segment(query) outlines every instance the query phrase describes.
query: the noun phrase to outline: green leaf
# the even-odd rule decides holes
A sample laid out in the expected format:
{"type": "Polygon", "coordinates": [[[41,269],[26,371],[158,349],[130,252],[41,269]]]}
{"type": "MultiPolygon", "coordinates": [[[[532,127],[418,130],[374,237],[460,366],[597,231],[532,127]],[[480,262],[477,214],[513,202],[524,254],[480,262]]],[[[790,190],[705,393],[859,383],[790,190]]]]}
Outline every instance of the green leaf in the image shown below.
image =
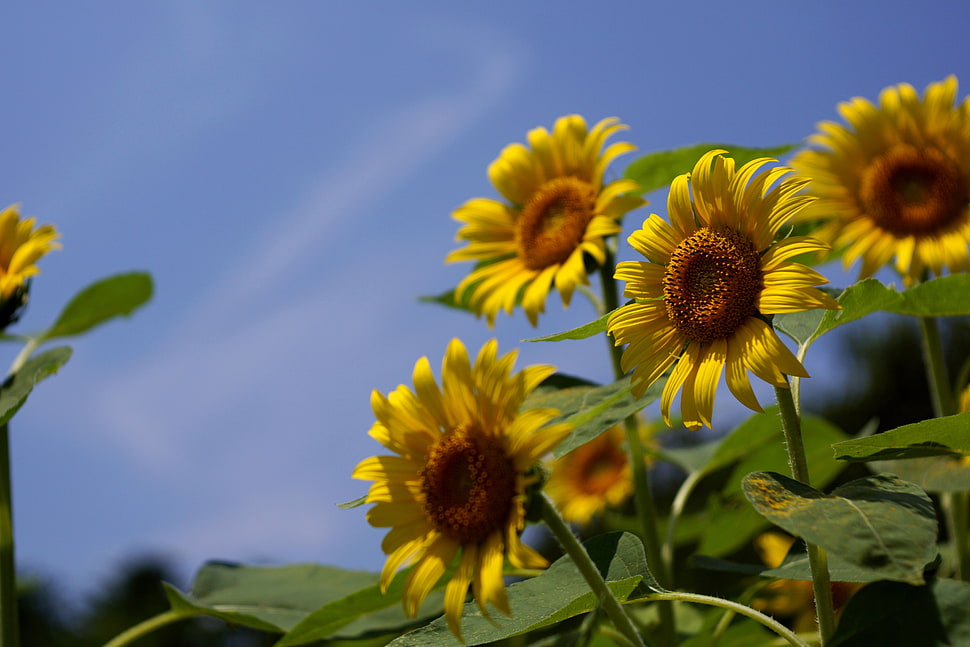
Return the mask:
{"type": "MultiPolygon", "coordinates": [[[[466,311],[470,311],[467,297],[460,302],[455,299],[455,290],[454,288],[437,295],[426,295],[418,297],[418,301],[424,303],[432,303],[455,309],[466,311]]],[[[466,292],[466,295],[470,295],[470,292],[466,292]]]]}
{"type": "Polygon", "coordinates": [[[856,462],[936,456],[970,456],[970,413],[961,413],[956,415],[926,420],[870,436],[846,440],[833,445],[837,459],[856,462]]]}
{"type": "Polygon", "coordinates": [[[895,313],[916,316],[957,316],[970,314],[970,274],[960,273],[936,278],[917,285],[902,292],[902,301],[893,309],[895,313]]]}
{"type": "Polygon", "coordinates": [[[860,319],[877,311],[882,311],[911,316],[953,316],[970,314],[970,274],[955,274],[934,279],[901,292],[897,291],[894,286],[886,286],[874,278],[868,278],[846,288],[836,299],[841,306],[842,310],[814,310],[805,312],[780,314],[773,318],[773,326],[789,335],[801,346],[808,346],[824,334],[840,326],[860,319]]]}
{"type": "Polygon", "coordinates": [[[524,342],[541,342],[571,340],[582,340],[601,333],[605,333],[607,329],[607,322],[613,311],[606,314],[591,322],[570,330],[550,335],[522,340],[524,342]]]}
{"type": "Polygon", "coordinates": [[[290,647],[302,645],[334,636],[345,637],[385,633],[389,630],[400,630],[419,623],[423,624],[440,615],[443,607],[440,591],[450,579],[447,575],[438,580],[432,589],[440,593],[430,595],[421,606],[419,618],[409,618],[405,615],[402,604],[404,583],[408,577],[406,571],[396,575],[385,594],[381,592],[377,576],[373,576],[372,584],[330,601],[309,614],[287,632],[274,647],[290,647]]]}
{"type": "MultiPolygon", "coordinates": [[[[789,551],[782,564],[775,568],[760,565],[744,564],[697,554],[691,559],[697,567],[712,570],[759,576],[774,579],[785,579],[811,581],[812,575],[804,541],[798,539],[789,551]]],[[[849,582],[864,583],[882,579],[870,570],[849,563],[834,554],[829,554],[827,564],[831,582],[849,582]]]]}
{"type": "Polygon", "coordinates": [[[828,311],[823,309],[815,309],[799,312],[774,315],[772,322],[773,327],[789,336],[800,346],[812,340],[822,321],[828,311]]]}
{"type": "MultiPolygon", "coordinates": [[[[254,567],[208,562],[197,574],[190,594],[184,594],[170,586],[166,586],[166,594],[173,610],[216,617],[228,622],[264,631],[283,633],[293,628],[313,612],[327,604],[338,601],[363,589],[373,588],[379,576],[369,572],[348,570],[311,564],[302,564],[279,567],[254,567]]],[[[382,608],[394,603],[394,598],[387,598],[382,608]]]]}
{"type": "MultiPolygon", "coordinates": [[[[716,647],[777,647],[779,640],[778,636],[762,627],[759,623],[750,621],[735,623],[717,632],[716,647]]],[[[712,638],[713,626],[710,631],[696,634],[679,645],[681,647],[710,647],[713,643],[712,638]]],[[[724,614],[718,608],[715,612],[717,618],[721,618],[724,614]]]]}
{"type": "MultiPolygon", "coordinates": [[[[479,645],[526,633],[590,611],[598,606],[596,598],[569,557],[562,557],[537,577],[513,584],[507,590],[511,613],[510,617],[497,613],[488,618],[483,617],[475,601],[465,604],[461,623],[464,643],[460,642],[450,632],[443,617],[426,626],[404,635],[389,644],[393,647],[407,647],[479,645]]],[[[648,573],[642,543],[631,533],[612,533],[595,537],[584,544],[594,562],[619,600],[623,601],[635,593],[648,573]]]]}
{"type": "Polygon", "coordinates": [[[912,586],[896,582],[876,582],[863,588],[851,597],[842,615],[835,633],[827,644],[831,647],[935,647],[941,645],[970,645],[970,584],[954,580],[936,579],[927,586],[912,586]]]}
{"type": "Polygon", "coordinates": [[[522,408],[556,408],[561,413],[552,423],[567,422],[574,426],[572,432],[553,451],[556,459],[597,437],[603,432],[644,408],[658,398],[662,390],[665,378],[658,380],[638,399],[633,398],[629,378],[625,377],[613,383],[603,386],[580,385],[560,389],[541,387],[532,392],[522,408]]]}
{"type": "Polygon", "coordinates": [[[677,176],[691,171],[701,156],[711,150],[718,149],[727,150],[738,166],[760,157],[777,158],[795,148],[795,144],[764,148],[741,147],[729,144],[714,144],[706,143],[670,150],[649,153],[631,162],[626,169],[624,176],[639,182],[641,194],[668,187],[677,176]]]}
{"type": "Polygon", "coordinates": [[[970,462],[965,458],[957,458],[949,456],[936,456],[923,458],[909,458],[900,460],[882,461],[875,461],[869,464],[876,472],[892,472],[904,480],[914,483],[926,491],[932,493],[961,492],[970,492],[970,462]]]}
{"type": "Polygon", "coordinates": [[[367,495],[365,494],[351,501],[343,503],[337,504],[337,507],[343,510],[353,509],[363,505],[366,503],[367,495]]]}
{"type": "Polygon", "coordinates": [[[762,516],[794,535],[816,544],[854,566],[872,571],[879,578],[918,584],[923,583],[923,570],[936,556],[937,522],[932,502],[926,494],[916,486],[890,474],[875,475],[853,481],[838,488],[828,495],[790,478],[772,472],[755,472],[745,477],[743,484],[745,496],[762,516]]]}
{"type": "Polygon", "coordinates": [[[35,385],[42,380],[58,371],[61,366],[68,361],[72,354],[71,347],[62,346],[51,349],[33,356],[24,363],[17,372],[7,378],[0,390],[0,424],[6,424],[25,402],[35,385]]]}
{"type": "MultiPolygon", "coordinates": [[[[787,461],[787,455],[782,444],[782,434],[776,406],[766,408],[764,413],[751,416],[725,436],[711,443],[687,448],[671,448],[663,451],[663,457],[690,472],[709,474],[747,458],[746,464],[756,462],[750,459],[757,454],[756,461],[771,460],[773,465],[780,464],[783,468],[787,461]],[[765,453],[758,453],[761,448],[767,448],[765,453]]],[[[829,444],[848,438],[844,433],[823,419],[813,416],[805,416],[803,423],[803,433],[808,453],[812,454],[811,465],[815,469],[814,463],[832,462],[829,450],[829,444]]],[[[734,482],[740,483],[740,476],[734,482]]],[[[743,473],[751,472],[753,468],[743,473]]]]}
{"type": "Polygon", "coordinates": [[[62,311],[53,326],[40,336],[44,340],[81,334],[110,319],[120,316],[128,316],[151,298],[153,289],[151,276],[147,273],[135,272],[112,276],[98,281],[88,286],[75,295],[62,311]]]}
{"type": "Polygon", "coordinates": [[[717,496],[710,496],[706,502],[706,518],[708,522],[704,528],[702,538],[697,550],[705,555],[720,556],[727,555],[747,546],[755,535],[769,527],[769,522],[746,502],[737,497],[724,498],[717,496]]]}
{"type": "MultiPolygon", "coordinates": [[[[741,494],[744,476],[755,471],[770,471],[781,472],[789,469],[789,459],[784,445],[780,418],[776,416],[777,406],[763,414],[756,414],[741,426],[758,432],[749,434],[753,438],[765,438],[767,442],[758,443],[750,442],[748,452],[743,451],[745,435],[737,434],[738,441],[732,445],[740,460],[735,466],[725,485],[724,494],[741,494]]],[[[831,445],[848,438],[846,434],[824,419],[806,414],[801,422],[804,449],[813,481],[819,488],[829,484],[846,466],[832,458],[831,445]]]]}

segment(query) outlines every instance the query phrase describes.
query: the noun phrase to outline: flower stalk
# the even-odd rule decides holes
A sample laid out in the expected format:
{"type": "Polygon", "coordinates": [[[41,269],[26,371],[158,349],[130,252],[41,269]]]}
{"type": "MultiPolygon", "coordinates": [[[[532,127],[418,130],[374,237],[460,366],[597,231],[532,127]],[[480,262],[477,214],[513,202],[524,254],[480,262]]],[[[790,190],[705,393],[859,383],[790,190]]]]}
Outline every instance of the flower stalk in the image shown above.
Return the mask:
{"type": "MultiPolygon", "coordinates": [[[[801,431],[799,412],[795,406],[790,388],[775,387],[775,393],[781,416],[782,426],[792,478],[810,486],[810,476],[801,431]]],[[[817,616],[819,625],[820,645],[824,646],[835,630],[835,618],[830,579],[825,551],[817,545],[806,542],[806,548],[812,577],[817,616]]]]}
{"type": "Polygon", "coordinates": [[[699,594],[679,592],[650,593],[649,600],[655,600],[680,601],[722,608],[754,620],[781,637],[789,644],[795,647],[810,647],[807,643],[803,641],[792,631],[774,619],[748,606],[730,600],[699,594]]]}
{"type": "Polygon", "coordinates": [[[139,639],[169,624],[183,619],[192,615],[184,612],[178,612],[174,610],[167,610],[140,623],[128,629],[114,638],[102,647],[123,647],[133,643],[139,639]]]}
{"type": "MultiPolygon", "coordinates": [[[[934,317],[919,317],[923,357],[935,416],[939,417],[952,415],[957,413],[956,401],[946,368],[938,322],[934,317]]],[[[946,492],[941,495],[941,504],[955,560],[954,573],[955,578],[966,581],[970,579],[970,523],[967,510],[970,505],[970,492],[946,492]]]]}
{"type": "MultiPolygon", "coordinates": [[[[641,525],[641,534],[649,567],[663,587],[673,587],[672,574],[665,562],[656,523],[657,516],[648,476],[643,448],[640,438],[635,416],[630,416],[624,422],[634,493],[635,506],[641,525]]],[[[600,268],[603,296],[606,312],[611,312],[618,307],[618,290],[616,281],[612,274],[615,260],[613,253],[608,247],[605,263],[600,268]]],[[[662,604],[658,608],[661,626],[661,639],[664,645],[676,645],[676,622],[672,604],[662,604]]],[[[609,336],[607,336],[615,378],[620,379],[625,376],[621,364],[622,350],[613,344],[609,336]]]]}
{"type": "Polygon", "coordinates": [[[0,647],[19,647],[19,637],[16,580],[12,507],[12,495],[9,450],[9,428],[7,423],[0,425],[0,647]]]}
{"type": "Polygon", "coordinates": [[[631,644],[640,647],[646,646],[632,621],[608,586],[587,552],[574,535],[548,496],[544,492],[539,496],[542,519],[566,553],[572,560],[596,596],[602,608],[606,612],[617,629],[631,644]]]}

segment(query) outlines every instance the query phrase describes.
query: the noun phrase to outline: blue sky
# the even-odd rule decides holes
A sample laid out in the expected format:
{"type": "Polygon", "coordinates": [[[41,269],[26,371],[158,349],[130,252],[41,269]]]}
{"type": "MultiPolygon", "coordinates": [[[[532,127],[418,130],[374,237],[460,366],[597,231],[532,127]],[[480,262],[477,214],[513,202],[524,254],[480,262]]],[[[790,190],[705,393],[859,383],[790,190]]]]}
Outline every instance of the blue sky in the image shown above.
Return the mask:
{"type": "MultiPolygon", "coordinates": [[[[707,141],[766,146],[803,140],[820,120],[837,118],[836,103],[857,95],[875,99],[883,87],[905,80],[920,89],[952,72],[970,89],[970,63],[965,38],[970,6],[962,2],[761,2],[720,4],[620,2],[201,2],[117,2],[9,4],[0,9],[6,35],[0,43],[6,99],[0,106],[6,145],[0,163],[0,197],[61,230],[64,249],[44,258],[21,329],[44,327],[72,294],[92,280],[120,271],[146,268],[156,280],[156,297],[143,312],[75,341],[75,356],[57,376],[42,384],[12,424],[17,550],[22,567],[56,578],[73,591],[92,590],[131,554],[156,551],[171,555],[186,575],[208,558],[266,562],[312,561],[357,568],[379,568],[381,531],[367,527],[362,510],[340,511],[333,504],[362,495],[367,485],[348,478],[355,463],[381,448],[365,434],[372,421],[368,394],[409,381],[414,360],[425,354],[437,365],[449,338],[457,335],[473,350],[494,334],[503,350],[521,346],[520,364],[549,361],[567,372],[605,381],[609,367],[602,339],[556,345],[519,345],[533,333],[521,313],[499,319],[494,332],[472,317],[415,301],[455,285],[469,267],[443,265],[457,229],[449,213],[471,196],[495,196],[484,171],[503,146],[566,113],[582,113],[590,122],[616,115],[632,128],[623,136],[645,152],[707,141]]],[[[590,320],[594,312],[580,299],[566,312],[552,299],[539,332],[555,332],[590,320]]],[[[842,382],[844,374],[808,358],[822,390],[842,382]]],[[[626,220],[627,234],[651,211],[664,212],[664,195],[653,195],[651,206],[626,220]]]]}

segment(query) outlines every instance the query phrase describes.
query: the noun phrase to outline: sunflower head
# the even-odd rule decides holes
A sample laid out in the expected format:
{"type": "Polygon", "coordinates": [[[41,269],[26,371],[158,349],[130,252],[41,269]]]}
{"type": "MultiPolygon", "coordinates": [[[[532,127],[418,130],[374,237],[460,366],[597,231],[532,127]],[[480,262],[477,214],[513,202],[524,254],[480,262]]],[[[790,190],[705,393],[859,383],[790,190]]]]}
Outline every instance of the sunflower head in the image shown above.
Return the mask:
{"type": "Polygon", "coordinates": [[[49,251],[60,248],[60,244],[56,241],[58,234],[52,225],[45,225],[35,228],[35,218],[20,219],[19,205],[14,204],[0,212],[0,330],[19,318],[19,313],[26,301],[29,289],[29,278],[39,272],[36,262],[49,251]]]}
{"type": "Polygon", "coordinates": [[[927,274],[970,270],[970,98],[957,103],[957,79],[953,76],[928,86],[922,99],[911,85],[903,84],[883,89],[877,106],[860,97],[838,106],[846,125],[823,121],[809,141],[812,147],[797,154],[791,164],[803,175],[812,179],[809,191],[819,199],[798,217],[821,223],[814,235],[843,250],[845,266],[861,259],[860,277],[867,277],[891,261],[908,285],[920,280],[927,274]]]}
{"type": "MultiPolygon", "coordinates": [[[[609,507],[618,507],[633,493],[630,464],[623,446],[625,435],[622,425],[617,425],[551,463],[551,473],[546,489],[566,521],[584,525],[589,523],[609,507]]],[[[639,428],[641,441],[645,443],[651,443],[654,429],[651,425],[641,424],[639,428]]]]}
{"type": "Polygon", "coordinates": [[[613,159],[636,148],[623,141],[606,146],[606,139],[624,127],[616,118],[604,119],[589,130],[582,116],[570,115],[557,120],[551,133],[541,127],[528,132],[528,146],[518,143],[507,146],[489,168],[487,173],[504,200],[480,198],[469,200],[452,214],[462,224],[456,238],[469,244],[448,254],[447,262],[476,261],[475,269],[456,287],[456,301],[465,301],[478,316],[484,315],[490,327],[501,309],[509,315],[520,302],[533,327],[544,308],[547,295],[555,287],[567,307],[576,286],[588,284],[587,270],[606,261],[605,238],[619,233],[621,216],[646,202],[634,194],[639,185],[630,179],[604,183],[605,170],[613,159]]]}
{"type": "Polygon", "coordinates": [[[445,613],[451,631],[460,638],[460,617],[470,585],[482,613],[487,615],[489,603],[507,614],[509,609],[503,581],[503,563],[506,558],[515,567],[542,568],[547,562],[519,539],[524,525],[525,494],[531,468],[571,431],[567,424],[548,424],[559,412],[553,409],[519,410],[527,395],[555,370],[540,364],[513,374],[514,352],[499,357],[495,340],[485,343],[473,366],[462,343],[456,339],[449,344],[441,369],[441,387],[436,382],[426,357],[416,363],[413,375],[414,390],[403,385],[386,396],[375,390],[371,399],[376,420],[369,433],[394,454],[362,460],[352,477],[373,481],[366,500],[375,504],[366,517],[373,526],[390,528],[381,546],[388,556],[380,580],[385,591],[399,568],[413,564],[402,591],[405,611],[413,617],[429,592],[450,567],[455,568],[445,591],[445,613]]]}
{"type": "Polygon", "coordinates": [[[634,301],[611,314],[607,326],[617,345],[627,345],[620,362],[624,371],[632,370],[633,394],[638,397],[672,366],[673,370],[661,395],[661,411],[668,424],[670,407],[675,394],[682,389],[681,406],[685,426],[692,429],[710,425],[716,387],[725,366],[728,387],[742,404],[761,412],[748,378],[748,371],[776,386],[787,387],[787,375],[808,376],[801,364],[776,335],[767,320],[771,315],[820,308],[838,308],[836,301],[815,287],[827,282],[818,272],[788,259],[800,254],[828,249],[823,243],[803,236],[776,240],[783,225],[814,199],[801,193],[807,181],[788,176],[789,170],[764,157],[737,168],[723,150],[713,150],[701,157],[690,174],[681,175],[672,182],[668,199],[669,223],[652,214],[628,241],[646,260],[619,263],[614,277],[627,281],[624,295],[634,301]]]}

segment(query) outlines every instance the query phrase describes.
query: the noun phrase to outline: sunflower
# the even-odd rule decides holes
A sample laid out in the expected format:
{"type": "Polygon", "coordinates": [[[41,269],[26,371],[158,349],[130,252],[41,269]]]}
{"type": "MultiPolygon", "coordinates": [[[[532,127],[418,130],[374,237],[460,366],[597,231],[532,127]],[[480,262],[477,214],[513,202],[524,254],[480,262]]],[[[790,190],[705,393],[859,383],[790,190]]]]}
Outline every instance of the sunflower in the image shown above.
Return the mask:
{"type": "MultiPolygon", "coordinates": [[[[571,523],[587,524],[608,507],[616,507],[623,503],[633,492],[630,466],[627,454],[622,447],[625,440],[623,425],[616,425],[552,463],[550,476],[545,488],[565,519],[571,523]]],[[[654,429],[649,425],[640,425],[640,438],[648,443],[654,429]]]]}
{"type": "Polygon", "coordinates": [[[822,223],[813,235],[844,250],[845,266],[861,258],[860,277],[867,277],[895,258],[895,267],[909,285],[929,274],[941,275],[946,266],[951,272],[970,270],[970,98],[956,105],[957,79],[953,76],[928,86],[922,100],[911,85],[902,84],[882,90],[878,107],[860,97],[838,106],[848,126],[825,121],[808,141],[819,148],[804,150],[793,158],[792,167],[813,180],[810,191],[820,199],[799,215],[799,220],[816,220],[822,223]]]}
{"type": "Polygon", "coordinates": [[[823,243],[804,236],[775,240],[781,226],[813,199],[800,193],[808,180],[789,177],[781,180],[791,169],[779,166],[764,168],[775,160],[764,158],[752,161],[736,170],[733,158],[720,156],[727,151],[713,150],[702,156],[692,171],[673,180],[668,197],[669,224],[654,214],[627,240],[646,260],[619,263],[614,277],[626,281],[625,296],[636,300],[616,310],[608,319],[608,330],[618,346],[626,344],[621,363],[624,372],[632,369],[633,394],[638,397],[670,367],[674,367],[661,395],[661,411],[668,426],[671,401],[682,388],[681,407],[685,425],[691,429],[710,425],[716,388],[725,365],[728,387],[739,401],[757,412],[762,410],[752,390],[747,371],[777,387],[788,387],[786,375],[808,377],[802,365],[775,333],[765,317],[779,313],[839,307],[833,299],[815,287],[828,281],[814,270],[787,260],[799,254],[827,249],[823,243]]]}
{"type": "Polygon", "coordinates": [[[11,205],[0,213],[0,299],[6,301],[24,284],[26,280],[40,271],[35,263],[48,252],[60,248],[60,244],[54,241],[59,236],[52,225],[44,225],[34,230],[35,218],[20,219],[19,205],[11,205]]]}
{"type": "Polygon", "coordinates": [[[524,526],[525,487],[533,480],[528,471],[571,431],[568,424],[547,425],[558,413],[555,409],[539,408],[518,412],[526,396],[554,371],[553,367],[537,364],[512,375],[516,352],[497,357],[497,344],[493,339],[483,346],[473,367],[462,343],[455,338],[449,345],[442,364],[442,388],[438,387],[426,357],[418,360],[413,371],[414,392],[403,384],[386,397],[374,390],[371,401],[376,420],[369,434],[397,455],[366,458],[355,469],[352,477],[372,481],[366,501],[375,503],[366,516],[373,526],[390,528],[381,545],[388,557],[381,575],[381,587],[385,591],[400,567],[415,563],[403,586],[403,603],[406,614],[416,615],[419,605],[450,566],[456,567],[445,589],[445,613],[450,630],[460,638],[460,616],[470,584],[483,615],[490,603],[508,615],[509,608],[503,580],[504,557],[516,568],[544,568],[546,560],[522,542],[519,535],[524,526]]]}
{"type": "Polygon", "coordinates": [[[506,147],[488,169],[489,178],[506,202],[484,198],[471,199],[452,213],[454,219],[465,224],[457,231],[457,240],[469,241],[467,246],[449,253],[445,262],[476,261],[475,269],[455,288],[455,299],[460,302],[467,299],[469,308],[492,325],[500,308],[510,315],[519,301],[532,325],[536,326],[539,313],[544,312],[546,297],[554,285],[566,308],[577,285],[588,285],[588,265],[602,265],[606,257],[605,238],[620,233],[622,215],[646,202],[632,193],[639,187],[633,180],[617,180],[604,185],[604,174],[609,163],[619,155],[636,149],[631,143],[617,142],[603,149],[607,138],[625,127],[615,117],[602,120],[589,131],[582,116],[572,115],[557,119],[551,134],[541,126],[528,133],[529,148],[517,142],[506,147]]]}

